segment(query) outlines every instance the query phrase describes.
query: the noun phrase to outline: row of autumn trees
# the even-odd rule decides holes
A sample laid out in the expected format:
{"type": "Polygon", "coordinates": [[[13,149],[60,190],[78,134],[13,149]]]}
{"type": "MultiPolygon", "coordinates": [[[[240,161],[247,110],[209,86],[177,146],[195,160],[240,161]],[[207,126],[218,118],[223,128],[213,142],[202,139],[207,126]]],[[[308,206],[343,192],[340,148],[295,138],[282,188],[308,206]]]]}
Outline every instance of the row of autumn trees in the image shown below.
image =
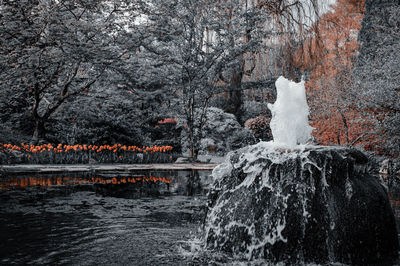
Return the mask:
{"type": "Polygon", "coordinates": [[[317,29],[315,34],[304,42],[295,57],[295,65],[310,75],[306,84],[308,92],[308,98],[311,109],[311,124],[315,128],[314,135],[318,144],[332,144],[354,146],[358,145],[376,152],[397,157],[400,153],[400,94],[398,88],[398,78],[397,63],[399,59],[398,52],[398,26],[400,10],[399,2],[389,0],[381,3],[368,0],[337,0],[331,11],[323,15],[314,25],[317,29]]]}
{"type": "Polygon", "coordinates": [[[318,16],[322,1],[260,0],[170,0],[102,0],[2,0],[0,6],[0,135],[0,141],[7,141],[6,134],[11,139],[18,132],[32,136],[31,142],[43,140],[68,143],[103,143],[122,142],[133,145],[150,144],[148,136],[158,121],[168,117],[175,117],[184,122],[189,138],[192,156],[196,156],[207,109],[218,95],[225,95],[224,110],[233,113],[241,120],[243,97],[249,88],[266,87],[273,91],[272,82],[280,73],[296,80],[306,72],[316,138],[320,143],[352,144],[367,143],[366,135],[368,123],[357,123],[361,113],[353,103],[358,100],[349,96],[354,95],[351,74],[358,47],[357,36],[364,10],[362,1],[339,0],[331,12],[318,16]],[[264,73],[272,73],[261,78],[253,73],[259,68],[264,73]],[[261,64],[260,57],[267,57],[268,63],[261,64]]]}
{"type": "Polygon", "coordinates": [[[319,130],[314,131],[314,135],[319,143],[325,144],[352,145],[359,144],[362,140],[362,134],[367,131],[361,128],[366,119],[362,119],[362,114],[355,110],[358,99],[354,92],[359,88],[354,87],[352,73],[359,49],[358,34],[361,28],[361,23],[365,12],[364,1],[346,0],[338,0],[336,4],[332,6],[332,10],[321,16],[320,20],[315,25],[317,29],[316,34],[304,42],[302,49],[297,51],[295,64],[300,68],[309,73],[309,78],[306,84],[311,113],[312,126],[319,130]]]}

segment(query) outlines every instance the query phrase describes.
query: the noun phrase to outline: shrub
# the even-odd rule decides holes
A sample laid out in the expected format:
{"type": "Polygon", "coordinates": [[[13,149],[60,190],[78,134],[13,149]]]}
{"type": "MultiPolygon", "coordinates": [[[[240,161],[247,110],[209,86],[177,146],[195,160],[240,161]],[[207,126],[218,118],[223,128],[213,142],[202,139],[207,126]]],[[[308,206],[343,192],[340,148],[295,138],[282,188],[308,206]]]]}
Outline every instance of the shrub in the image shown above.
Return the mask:
{"type": "Polygon", "coordinates": [[[98,163],[160,163],[173,162],[179,155],[172,152],[173,146],[156,146],[148,147],[128,146],[119,144],[109,145],[88,145],[84,144],[68,145],[58,144],[56,147],[51,144],[36,145],[30,145],[21,143],[21,145],[3,144],[0,143],[0,164],[18,163],[35,164],[75,164],[98,163]]]}
{"type": "Polygon", "coordinates": [[[263,116],[259,115],[259,116],[249,119],[245,122],[245,128],[247,128],[251,130],[256,138],[265,141],[272,140],[272,135],[271,130],[269,125],[270,123],[270,118],[267,118],[263,116]]]}

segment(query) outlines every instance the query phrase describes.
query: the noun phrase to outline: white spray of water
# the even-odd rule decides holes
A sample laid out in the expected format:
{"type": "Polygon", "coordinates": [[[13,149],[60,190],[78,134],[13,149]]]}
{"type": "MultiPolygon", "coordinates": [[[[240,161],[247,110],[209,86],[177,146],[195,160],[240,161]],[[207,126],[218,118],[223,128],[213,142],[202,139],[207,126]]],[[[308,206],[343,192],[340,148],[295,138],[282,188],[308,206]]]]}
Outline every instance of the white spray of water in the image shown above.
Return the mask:
{"type": "Polygon", "coordinates": [[[268,104],[268,108],[271,110],[272,116],[270,126],[272,133],[274,143],[291,147],[293,147],[299,144],[305,144],[311,137],[312,128],[308,123],[309,108],[307,104],[304,83],[304,81],[297,83],[280,76],[275,83],[277,91],[277,98],[275,104],[268,104]]]}

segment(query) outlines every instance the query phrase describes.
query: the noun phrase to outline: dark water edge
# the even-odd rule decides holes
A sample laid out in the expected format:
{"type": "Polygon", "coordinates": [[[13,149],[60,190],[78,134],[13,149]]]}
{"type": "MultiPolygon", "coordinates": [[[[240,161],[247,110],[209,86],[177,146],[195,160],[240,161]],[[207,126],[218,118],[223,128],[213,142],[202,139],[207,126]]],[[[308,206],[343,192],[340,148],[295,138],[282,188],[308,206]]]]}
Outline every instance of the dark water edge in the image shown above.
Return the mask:
{"type": "Polygon", "coordinates": [[[65,176],[9,177],[3,180],[3,188],[0,192],[0,265],[95,265],[171,265],[190,264],[191,259],[179,252],[188,240],[197,233],[204,216],[206,187],[210,181],[209,172],[181,172],[172,174],[168,172],[136,173],[128,182],[125,176],[111,176],[95,177],[109,182],[90,182],[91,176],[65,176]],[[4,186],[4,182],[8,182],[12,186],[4,186]],[[144,177],[149,180],[139,180],[144,177]]]}
{"type": "MultiPolygon", "coordinates": [[[[166,172],[138,173],[128,176],[114,175],[93,177],[89,175],[67,176],[16,176],[3,178],[0,183],[0,265],[211,265],[266,265],[265,261],[247,261],[243,258],[232,258],[225,254],[216,254],[202,249],[202,225],[205,212],[207,187],[212,180],[208,171],[202,172],[166,172]]],[[[400,183],[398,179],[386,181],[400,233],[400,183]]]]}

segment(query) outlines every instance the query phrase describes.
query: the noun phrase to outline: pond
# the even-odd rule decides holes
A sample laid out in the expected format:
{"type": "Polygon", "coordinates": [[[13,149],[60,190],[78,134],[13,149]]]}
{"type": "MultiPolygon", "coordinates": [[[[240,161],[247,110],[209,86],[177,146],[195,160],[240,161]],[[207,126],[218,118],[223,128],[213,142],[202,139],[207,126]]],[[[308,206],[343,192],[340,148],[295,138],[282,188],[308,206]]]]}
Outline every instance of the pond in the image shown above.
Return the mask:
{"type": "Polygon", "coordinates": [[[69,264],[92,265],[155,265],[166,264],[173,265],[190,263],[190,259],[183,255],[182,250],[198,232],[204,217],[207,187],[211,181],[210,172],[204,171],[194,172],[181,171],[177,172],[151,172],[130,174],[129,176],[92,176],[88,175],[66,176],[17,176],[2,178],[0,182],[0,265],[11,265],[36,264],[62,265],[69,264]]]}
{"type": "MultiPolygon", "coordinates": [[[[194,241],[202,236],[202,225],[206,209],[206,197],[207,189],[212,180],[209,171],[159,171],[157,172],[139,172],[128,175],[117,174],[96,176],[85,174],[69,176],[63,175],[11,176],[0,178],[0,265],[35,265],[39,264],[56,265],[169,265],[202,265],[212,261],[217,264],[232,263],[236,260],[220,255],[191,252],[199,245],[194,241]]],[[[398,179],[391,179],[385,182],[388,187],[392,205],[400,230],[400,183],[398,179]]]]}

